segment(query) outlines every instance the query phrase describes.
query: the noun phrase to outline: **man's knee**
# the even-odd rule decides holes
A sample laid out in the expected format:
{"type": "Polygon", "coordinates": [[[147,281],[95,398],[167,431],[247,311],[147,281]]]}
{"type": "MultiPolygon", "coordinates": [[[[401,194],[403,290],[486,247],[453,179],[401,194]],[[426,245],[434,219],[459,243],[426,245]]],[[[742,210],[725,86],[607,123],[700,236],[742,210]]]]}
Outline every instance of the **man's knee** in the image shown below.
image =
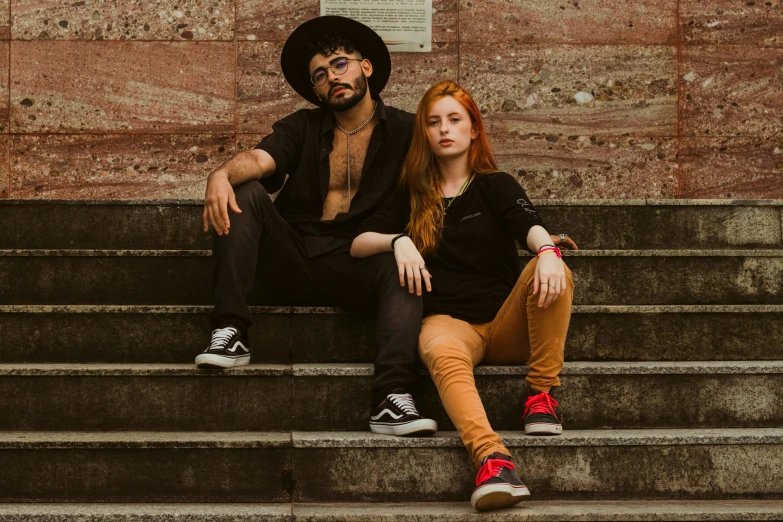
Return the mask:
{"type": "Polygon", "coordinates": [[[398,289],[402,292],[408,293],[408,286],[402,287],[399,281],[399,271],[396,259],[393,253],[389,252],[383,252],[371,256],[367,258],[365,267],[371,274],[377,291],[381,291],[384,288],[398,289]]]}
{"type": "Polygon", "coordinates": [[[264,209],[273,204],[268,193],[262,184],[256,180],[252,180],[234,187],[235,198],[240,209],[244,211],[244,207],[251,206],[249,207],[264,209]]]}
{"type": "Polygon", "coordinates": [[[393,253],[389,252],[382,252],[366,258],[367,267],[375,273],[384,277],[393,276],[398,276],[398,271],[396,259],[393,253]]]}

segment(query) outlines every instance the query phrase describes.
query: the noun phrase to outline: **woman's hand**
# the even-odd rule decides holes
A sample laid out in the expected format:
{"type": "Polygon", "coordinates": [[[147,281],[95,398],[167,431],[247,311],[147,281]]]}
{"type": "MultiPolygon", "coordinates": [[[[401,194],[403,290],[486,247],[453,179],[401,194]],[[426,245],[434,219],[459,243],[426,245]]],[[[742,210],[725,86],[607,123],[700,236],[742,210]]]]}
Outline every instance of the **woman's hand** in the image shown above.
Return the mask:
{"type": "Polygon", "coordinates": [[[534,283],[533,295],[540,294],[538,306],[546,308],[556,300],[566,289],[566,277],[563,260],[554,253],[548,253],[539,257],[537,262],[534,283]]]}
{"type": "Polygon", "coordinates": [[[432,277],[426,267],[423,259],[412,240],[408,236],[403,236],[394,242],[394,255],[398,265],[400,281],[401,286],[405,286],[405,280],[407,279],[410,294],[414,292],[418,295],[422,295],[422,281],[424,281],[427,291],[431,291],[431,283],[430,281],[432,277]]]}
{"type": "Polygon", "coordinates": [[[561,240],[560,236],[554,235],[550,235],[551,238],[554,245],[562,249],[578,250],[578,247],[574,241],[570,237],[566,236],[565,240],[561,240]]]}

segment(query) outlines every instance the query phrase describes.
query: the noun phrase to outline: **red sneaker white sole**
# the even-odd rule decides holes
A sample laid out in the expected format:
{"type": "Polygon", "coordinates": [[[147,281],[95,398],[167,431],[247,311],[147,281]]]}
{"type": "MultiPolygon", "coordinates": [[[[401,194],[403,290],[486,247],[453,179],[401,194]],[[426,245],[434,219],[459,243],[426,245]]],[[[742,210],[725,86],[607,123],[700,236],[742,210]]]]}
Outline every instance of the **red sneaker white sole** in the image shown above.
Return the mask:
{"type": "Polygon", "coordinates": [[[562,434],[562,425],[558,424],[542,423],[536,423],[534,424],[525,425],[525,433],[531,435],[558,435],[562,434]]]}
{"type": "Polygon", "coordinates": [[[510,484],[487,484],[476,489],[471,496],[471,504],[476,511],[485,511],[510,507],[520,502],[526,497],[530,495],[529,489],[525,486],[514,486],[510,484]]]}

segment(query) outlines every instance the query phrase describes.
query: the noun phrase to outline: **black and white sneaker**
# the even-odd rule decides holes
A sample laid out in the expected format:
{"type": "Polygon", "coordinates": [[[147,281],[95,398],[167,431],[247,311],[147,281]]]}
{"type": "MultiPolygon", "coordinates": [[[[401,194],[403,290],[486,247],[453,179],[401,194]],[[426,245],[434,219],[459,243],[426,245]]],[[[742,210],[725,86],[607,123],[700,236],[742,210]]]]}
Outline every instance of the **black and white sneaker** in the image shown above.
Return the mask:
{"type": "Polygon", "coordinates": [[[371,412],[370,423],[370,429],[373,433],[403,436],[428,436],[434,434],[437,430],[437,422],[431,419],[425,419],[418,413],[411,395],[402,389],[394,389],[380,405],[371,412]]]}
{"type": "Polygon", "coordinates": [[[530,491],[517,475],[514,470],[514,465],[510,457],[500,452],[496,452],[484,458],[476,477],[476,488],[471,497],[471,505],[478,511],[485,511],[513,506],[530,495],[530,491]]]}
{"type": "Polygon", "coordinates": [[[249,342],[243,338],[236,328],[231,326],[227,326],[213,330],[210,345],[205,351],[196,357],[195,362],[198,368],[228,368],[246,365],[250,363],[250,355],[249,342]]]}

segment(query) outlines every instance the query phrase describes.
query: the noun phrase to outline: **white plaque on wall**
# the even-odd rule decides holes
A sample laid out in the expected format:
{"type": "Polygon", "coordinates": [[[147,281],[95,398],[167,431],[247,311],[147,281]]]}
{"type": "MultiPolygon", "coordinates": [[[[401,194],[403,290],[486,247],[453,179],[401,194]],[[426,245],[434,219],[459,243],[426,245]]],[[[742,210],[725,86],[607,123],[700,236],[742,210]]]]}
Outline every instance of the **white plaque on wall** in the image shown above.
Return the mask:
{"type": "Polygon", "coordinates": [[[432,0],[320,0],[320,15],[336,15],[354,19],[365,24],[374,30],[382,37],[390,52],[431,52],[432,28],[432,0]]]}

